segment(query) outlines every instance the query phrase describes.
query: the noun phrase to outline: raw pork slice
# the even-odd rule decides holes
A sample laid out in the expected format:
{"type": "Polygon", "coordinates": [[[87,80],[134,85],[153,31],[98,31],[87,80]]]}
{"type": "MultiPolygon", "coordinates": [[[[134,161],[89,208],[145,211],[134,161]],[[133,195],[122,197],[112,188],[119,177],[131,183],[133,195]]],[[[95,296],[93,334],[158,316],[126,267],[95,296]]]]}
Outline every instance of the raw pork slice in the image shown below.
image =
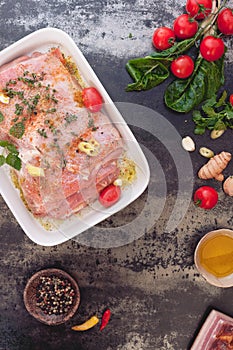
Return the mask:
{"type": "Polygon", "coordinates": [[[30,57],[24,56],[0,68],[0,93],[9,97],[9,103],[0,103],[0,139],[9,141],[18,147],[19,155],[22,160],[22,167],[16,174],[23,197],[29,210],[36,216],[42,217],[47,216],[60,219],[65,218],[75,213],[96,199],[101,190],[116,179],[119,175],[118,160],[123,155],[123,143],[120,134],[110,121],[107,116],[100,112],[92,113],[81,106],[81,87],[71,72],[67,63],[60,51],[57,47],[44,54],[36,52],[30,57]]]}

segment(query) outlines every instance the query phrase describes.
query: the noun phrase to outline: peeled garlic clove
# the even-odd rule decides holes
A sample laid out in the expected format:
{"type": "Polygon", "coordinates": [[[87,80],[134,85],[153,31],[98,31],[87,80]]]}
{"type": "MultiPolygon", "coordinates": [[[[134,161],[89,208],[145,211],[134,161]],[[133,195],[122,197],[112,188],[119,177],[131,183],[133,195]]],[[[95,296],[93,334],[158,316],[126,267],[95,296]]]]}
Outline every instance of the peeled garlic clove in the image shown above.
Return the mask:
{"type": "Polygon", "coordinates": [[[119,178],[117,179],[112,183],[116,186],[120,186],[118,187],[122,186],[123,182],[122,183],[122,179],[119,178]]]}
{"type": "Polygon", "coordinates": [[[211,150],[205,147],[202,147],[199,149],[199,153],[204,157],[208,158],[212,158],[214,156],[214,152],[211,150]]]}
{"type": "Polygon", "coordinates": [[[0,95],[0,102],[4,104],[9,104],[10,98],[8,96],[1,92],[0,95]]]}
{"type": "Polygon", "coordinates": [[[189,136],[188,136],[182,139],[182,147],[187,151],[191,152],[195,150],[195,144],[191,137],[189,136]]]}
{"type": "Polygon", "coordinates": [[[222,137],[222,134],[226,131],[224,130],[212,130],[211,135],[210,133],[210,137],[213,139],[216,139],[220,137],[221,135],[222,137]]]}
{"type": "Polygon", "coordinates": [[[96,140],[92,139],[88,141],[83,141],[78,144],[78,148],[81,152],[85,153],[89,156],[97,156],[99,152],[99,144],[96,140]]]}
{"type": "Polygon", "coordinates": [[[27,169],[29,174],[34,177],[43,177],[45,176],[44,169],[39,167],[34,166],[28,163],[27,162],[26,167],[27,169]]]}

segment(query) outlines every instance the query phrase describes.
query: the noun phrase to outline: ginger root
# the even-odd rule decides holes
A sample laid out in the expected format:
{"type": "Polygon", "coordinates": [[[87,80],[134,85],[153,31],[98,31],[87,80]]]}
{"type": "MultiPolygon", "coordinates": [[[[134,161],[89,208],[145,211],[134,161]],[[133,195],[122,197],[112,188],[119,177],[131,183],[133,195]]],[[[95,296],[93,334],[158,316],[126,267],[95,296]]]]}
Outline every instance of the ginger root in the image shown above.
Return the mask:
{"type": "Polygon", "coordinates": [[[228,195],[231,196],[233,196],[233,176],[229,176],[224,182],[223,187],[224,192],[228,195]]]}
{"type": "Polygon", "coordinates": [[[218,154],[213,157],[200,169],[198,173],[198,177],[201,179],[211,179],[213,178],[219,181],[223,181],[224,179],[222,172],[226,167],[231,159],[231,153],[223,151],[219,154],[218,154]]]}

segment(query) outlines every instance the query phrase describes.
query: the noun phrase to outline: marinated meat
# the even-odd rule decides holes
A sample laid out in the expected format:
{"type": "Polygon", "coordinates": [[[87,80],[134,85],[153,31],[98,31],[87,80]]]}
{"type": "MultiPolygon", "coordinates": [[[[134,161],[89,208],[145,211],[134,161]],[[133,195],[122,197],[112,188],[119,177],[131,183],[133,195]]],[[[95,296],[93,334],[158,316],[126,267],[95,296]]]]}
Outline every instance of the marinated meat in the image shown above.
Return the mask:
{"type": "Polygon", "coordinates": [[[75,213],[97,198],[100,191],[119,176],[118,159],[123,155],[123,144],[121,136],[105,114],[100,112],[91,113],[80,105],[80,95],[81,87],[68,69],[64,58],[60,50],[56,48],[42,54],[37,52],[30,56],[24,56],[0,68],[0,92],[9,98],[9,103],[0,103],[0,139],[9,141],[17,146],[22,163],[21,170],[16,172],[17,179],[28,209],[36,216],[47,216],[55,218],[65,218],[75,213]]]}
{"type": "Polygon", "coordinates": [[[212,345],[211,344],[210,350],[232,350],[233,348],[233,326],[229,324],[223,324],[223,325],[216,336],[216,339],[212,345]]]}

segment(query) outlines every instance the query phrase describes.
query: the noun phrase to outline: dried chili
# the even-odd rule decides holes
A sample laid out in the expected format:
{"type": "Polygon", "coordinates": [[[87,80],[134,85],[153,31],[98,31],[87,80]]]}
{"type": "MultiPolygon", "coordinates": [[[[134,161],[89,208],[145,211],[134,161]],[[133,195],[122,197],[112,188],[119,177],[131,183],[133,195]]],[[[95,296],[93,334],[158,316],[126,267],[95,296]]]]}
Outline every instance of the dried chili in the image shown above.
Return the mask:
{"type": "Polygon", "coordinates": [[[92,316],[91,318],[82,324],[80,325],[74,326],[73,325],[72,330],[79,331],[85,331],[95,326],[99,321],[99,320],[96,316],[92,316]]]}
{"type": "Polygon", "coordinates": [[[107,325],[109,321],[111,316],[111,312],[110,309],[107,309],[103,314],[101,323],[100,327],[100,331],[102,331],[107,325]]]}

